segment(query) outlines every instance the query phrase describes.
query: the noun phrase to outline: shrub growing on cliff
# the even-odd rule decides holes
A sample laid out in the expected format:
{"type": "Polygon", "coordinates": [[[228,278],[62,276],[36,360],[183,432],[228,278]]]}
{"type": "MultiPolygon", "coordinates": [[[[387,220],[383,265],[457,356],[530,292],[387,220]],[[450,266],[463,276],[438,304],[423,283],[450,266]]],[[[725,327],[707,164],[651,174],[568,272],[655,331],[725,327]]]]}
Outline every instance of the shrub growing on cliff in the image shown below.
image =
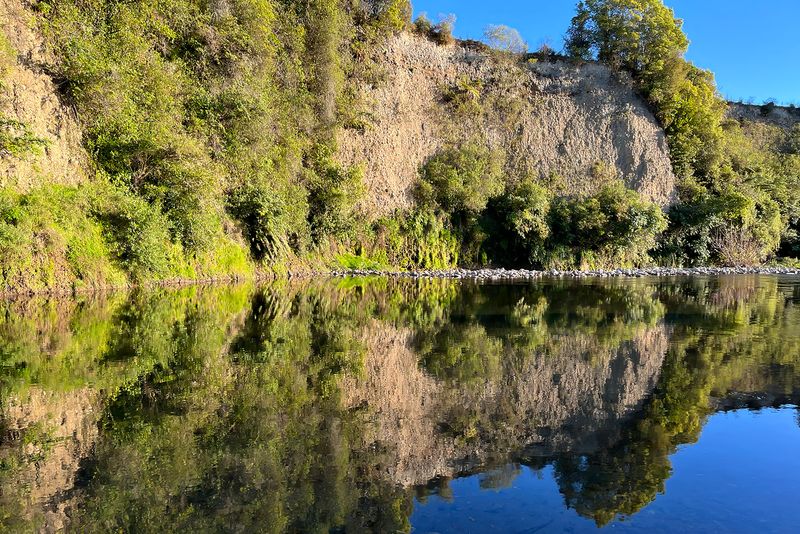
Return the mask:
{"type": "MultiPolygon", "coordinates": [[[[213,108],[209,107],[204,117],[196,115],[198,96],[233,63],[232,56],[245,53],[249,37],[247,17],[252,4],[245,3],[230,12],[227,21],[232,24],[225,29],[188,1],[172,3],[169,8],[157,3],[142,0],[125,4],[101,2],[90,4],[73,1],[40,5],[47,14],[47,32],[61,59],[58,75],[63,78],[86,127],[87,146],[97,165],[113,180],[164,211],[169,219],[175,239],[189,249],[203,250],[219,230],[226,167],[219,164],[220,154],[213,159],[209,145],[221,145],[220,140],[206,138],[213,108]],[[200,36],[210,33],[217,39],[216,55],[200,36]]],[[[230,116],[237,115],[237,109],[230,107],[224,111],[230,116]]]]}
{"type": "Polygon", "coordinates": [[[380,219],[375,225],[375,241],[366,247],[373,256],[380,256],[385,264],[407,269],[421,268],[430,269],[441,269],[452,268],[458,265],[461,244],[458,236],[451,231],[449,223],[443,216],[423,207],[407,212],[399,212],[392,216],[380,219]]]}
{"type": "Polygon", "coordinates": [[[17,158],[24,158],[29,155],[34,154],[39,154],[48,144],[46,140],[36,135],[30,129],[27,125],[16,120],[7,118],[0,114],[0,157],[6,158],[10,157],[17,158]]]}
{"type": "Polygon", "coordinates": [[[364,221],[357,214],[357,204],[364,196],[363,173],[359,167],[345,168],[334,161],[330,146],[318,145],[310,152],[305,184],[308,191],[309,213],[309,222],[313,238],[317,243],[326,237],[342,238],[353,237],[351,232],[364,221]]]}
{"type": "Polygon", "coordinates": [[[228,208],[233,216],[243,225],[245,236],[249,244],[251,255],[257,260],[276,260],[289,253],[293,244],[298,252],[307,241],[304,237],[309,231],[304,219],[307,211],[305,192],[301,187],[279,187],[264,180],[254,180],[243,183],[229,195],[228,208]]]}
{"type": "Polygon", "coordinates": [[[157,206],[152,205],[141,198],[128,192],[122,188],[102,185],[93,190],[88,211],[102,223],[104,233],[111,250],[111,255],[137,279],[160,279],[169,275],[172,267],[179,261],[180,249],[172,244],[170,237],[170,222],[157,206]]]}
{"type": "Polygon", "coordinates": [[[382,30],[392,32],[400,32],[411,26],[412,8],[410,0],[373,0],[367,3],[367,9],[368,13],[373,19],[377,21],[378,27],[382,30]]]}
{"type": "Polygon", "coordinates": [[[439,152],[424,165],[421,171],[421,181],[419,189],[419,197],[423,202],[434,203],[447,213],[458,216],[473,217],[482,212],[490,199],[500,194],[503,189],[503,171],[504,155],[499,150],[493,150],[475,142],[471,142],[459,147],[450,147],[439,152]]]}
{"type": "Polygon", "coordinates": [[[123,273],[111,260],[111,254],[101,224],[91,216],[92,187],[74,188],[50,185],[21,194],[0,188],[0,289],[28,289],[37,290],[56,287],[61,290],[70,290],[73,282],[86,287],[97,287],[125,282],[123,273]]]}
{"type": "Polygon", "coordinates": [[[441,18],[439,22],[435,24],[423,12],[414,22],[414,30],[418,33],[427,37],[434,42],[441,45],[449,45],[453,43],[454,39],[452,34],[455,23],[455,16],[451,14],[441,18]]]}
{"type": "Polygon", "coordinates": [[[491,203],[489,211],[490,218],[496,222],[491,240],[488,246],[492,258],[503,259],[505,263],[527,266],[532,265],[541,265],[546,259],[548,240],[551,234],[550,223],[550,211],[553,198],[552,192],[537,183],[533,179],[527,178],[517,184],[509,186],[503,195],[491,203]]]}
{"type": "Polygon", "coordinates": [[[637,192],[625,188],[620,180],[603,186],[596,194],[583,198],[562,197],[553,201],[549,218],[551,231],[548,249],[562,255],[566,251],[576,267],[608,267],[616,265],[640,265],[649,261],[648,252],[655,247],[658,236],[666,229],[666,219],[658,205],[641,198],[637,192]]]}

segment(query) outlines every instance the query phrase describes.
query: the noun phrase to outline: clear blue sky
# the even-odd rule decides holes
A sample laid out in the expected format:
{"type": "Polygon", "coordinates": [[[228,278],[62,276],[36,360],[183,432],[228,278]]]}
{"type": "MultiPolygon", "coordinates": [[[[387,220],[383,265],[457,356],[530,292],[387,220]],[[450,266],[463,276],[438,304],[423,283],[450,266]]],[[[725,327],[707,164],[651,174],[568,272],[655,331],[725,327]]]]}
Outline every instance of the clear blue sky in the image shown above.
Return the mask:
{"type": "MultiPolygon", "coordinates": [[[[666,0],[666,4],[674,9],[677,17],[684,19],[684,30],[692,41],[687,57],[697,65],[715,72],[720,92],[729,99],[763,101],[773,98],[783,103],[800,103],[800,0],[666,0]]],[[[462,38],[481,39],[486,24],[504,24],[517,28],[533,49],[545,43],[560,51],[564,35],[574,11],[575,0],[413,0],[415,15],[425,11],[434,21],[439,14],[453,14],[457,17],[455,34],[462,38]]]]}

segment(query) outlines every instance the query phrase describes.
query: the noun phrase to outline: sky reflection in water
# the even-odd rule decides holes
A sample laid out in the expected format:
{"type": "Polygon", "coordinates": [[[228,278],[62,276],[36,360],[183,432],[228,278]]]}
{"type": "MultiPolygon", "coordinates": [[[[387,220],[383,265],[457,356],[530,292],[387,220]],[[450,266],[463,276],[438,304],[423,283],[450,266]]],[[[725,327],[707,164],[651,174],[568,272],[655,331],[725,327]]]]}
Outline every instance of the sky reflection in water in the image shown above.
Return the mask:
{"type": "MultiPolygon", "coordinates": [[[[709,418],[697,444],[681,446],[671,458],[673,473],[666,485],[666,491],[634,515],[605,526],[602,530],[649,533],[664,532],[776,532],[795,533],[800,519],[796,500],[800,487],[800,429],[797,409],[792,406],[779,409],[767,408],[755,412],[745,409],[716,414],[709,418]]],[[[482,487],[485,473],[451,481],[452,497],[445,499],[434,497],[424,503],[416,502],[411,519],[414,532],[544,532],[597,532],[594,522],[565,508],[551,465],[539,470],[513,464],[499,470],[514,470],[515,476],[506,487],[493,489],[482,487]]]]}
{"type": "Polygon", "coordinates": [[[270,532],[592,532],[599,528],[648,532],[791,532],[799,524],[800,434],[795,406],[800,398],[800,278],[741,276],[737,277],[621,280],[546,280],[523,284],[478,285],[469,282],[362,279],[251,286],[144,291],[63,299],[41,298],[0,301],[0,530],[270,532]]]}

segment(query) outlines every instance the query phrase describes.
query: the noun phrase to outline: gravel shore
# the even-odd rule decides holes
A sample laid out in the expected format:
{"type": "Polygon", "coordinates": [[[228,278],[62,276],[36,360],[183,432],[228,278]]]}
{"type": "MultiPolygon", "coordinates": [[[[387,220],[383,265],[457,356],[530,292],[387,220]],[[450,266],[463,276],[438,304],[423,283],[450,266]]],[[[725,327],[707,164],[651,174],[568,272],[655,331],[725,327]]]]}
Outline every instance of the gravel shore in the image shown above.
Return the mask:
{"type": "Polygon", "coordinates": [[[673,268],[655,267],[653,268],[582,271],[572,270],[567,271],[551,270],[542,271],[519,269],[474,269],[391,271],[363,270],[341,270],[330,273],[335,277],[378,276],[401,278],[495,280],[526,280],[547,277],[576,278],[628,278],[651,277],[742,275],[800,275],[800,268],[788,267],[741,267],[729,268],[717,267],[673,268]]]}

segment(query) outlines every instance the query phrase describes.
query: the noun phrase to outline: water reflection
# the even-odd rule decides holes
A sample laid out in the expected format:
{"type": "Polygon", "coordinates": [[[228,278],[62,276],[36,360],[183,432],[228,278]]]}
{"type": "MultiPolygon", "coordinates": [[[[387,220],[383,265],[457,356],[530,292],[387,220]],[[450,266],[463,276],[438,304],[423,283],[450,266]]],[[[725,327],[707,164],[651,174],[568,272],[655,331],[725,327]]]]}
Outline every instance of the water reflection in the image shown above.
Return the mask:
{"type": "Polygon", "coordinates": [[[755,408],[797,402],[800,386],[800,279],[769,277],[595,281],[545,281],[521,285],[478,285],[448,281],[393,281],[378,279],[142,292],[78,298],[6,301],[0,304],[0,377],[3,439],[0,449],[0,524],[7,529],[155,532],[165,530],[303,532],[410,531],[413,506],[434,496],[449,499],[452,479],[481,471],[479,486],[488,492],[511,486],[525,469],[553,479],[561,506],[602,526],[636,513],[662,493],[672,473],[671,457],[680,445],[695,443],[710,413],[745,407],[755,408]]]}

